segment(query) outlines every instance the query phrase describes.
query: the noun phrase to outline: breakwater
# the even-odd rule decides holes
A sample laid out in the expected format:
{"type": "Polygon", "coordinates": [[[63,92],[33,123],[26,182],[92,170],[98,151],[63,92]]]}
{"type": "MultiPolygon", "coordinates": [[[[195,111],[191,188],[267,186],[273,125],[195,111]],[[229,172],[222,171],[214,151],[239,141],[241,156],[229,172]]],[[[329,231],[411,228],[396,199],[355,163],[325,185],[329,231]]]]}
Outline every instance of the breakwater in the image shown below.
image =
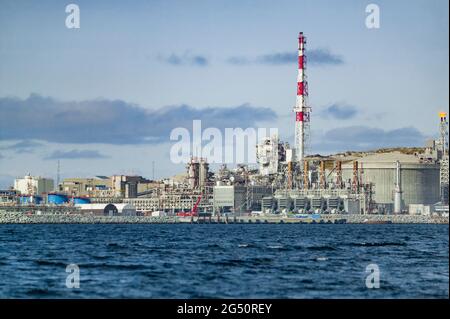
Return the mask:
{"type": "Polygon", "coordinates": [[[139,216],[105,216],[74,214],[38,214],[29,215],[19,212],[14,212],[0,211],[0,224],[46,224],[50,223],[59,224],[109,224],[122,223],[126,224],[187,223],[219,223],[228,224],[240,223],[244,224],[263,223],[324,223],[332,224],[349,223],[384,223],[407,224],[449,224],[449,218],[440,216],[402,215],[354,215],[350,214],[340,215],[323,215],[319,218],[292,218],[273,216],[266,216],[252,217],[246,216],[232,217],[224,218],[226,217],[198,218],[169,216],[163,217],[139,216]]]}

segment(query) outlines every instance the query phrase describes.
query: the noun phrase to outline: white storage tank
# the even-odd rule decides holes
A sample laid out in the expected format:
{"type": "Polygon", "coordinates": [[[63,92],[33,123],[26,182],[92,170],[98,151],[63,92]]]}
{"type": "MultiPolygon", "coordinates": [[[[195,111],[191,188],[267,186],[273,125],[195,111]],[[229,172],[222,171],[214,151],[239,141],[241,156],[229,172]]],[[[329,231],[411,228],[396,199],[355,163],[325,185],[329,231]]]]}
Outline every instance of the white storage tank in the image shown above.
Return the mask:
{"type": "MultiPolygon", "coordinates": [[[[440,171],[439,164],[422,162],[417,156],[405,154],[398,152],[374,154],[357,159],[362,178],[363,183],[374,182],[374,199],[377,204],[393,204],[396,178],[396,161],[399,161],[401,166],[401,173],[402,206],[406,207],[411,204],[421,204],[428,205],[433,204],[439,201],[440,187],[439,179],[440,171]]],[[[342,164],[342,175],[344,180],[351,180],[353,175],[353,160],[342,164]]]]}

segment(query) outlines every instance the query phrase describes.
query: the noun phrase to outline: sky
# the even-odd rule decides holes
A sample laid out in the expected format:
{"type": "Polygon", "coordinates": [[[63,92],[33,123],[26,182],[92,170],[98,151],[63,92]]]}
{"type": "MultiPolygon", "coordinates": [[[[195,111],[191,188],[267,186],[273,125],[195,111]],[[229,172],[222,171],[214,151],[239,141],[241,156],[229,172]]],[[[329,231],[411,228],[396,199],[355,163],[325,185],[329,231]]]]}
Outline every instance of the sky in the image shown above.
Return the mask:
{"type": "Polygon", "coordinates": [[[296,61],[298,32],[303,31],[307,37],[307,73],[309,85],[309,103],[312,107],[310,153],[328,154],[348,150],[367,150],[383,147],[406,146],[423,146],[426,140],[438,136],[438,111],[448,110],[449,96],[449,9],[447,0],[381,1],[287,1],[244,0],[124,1],[20,1],[0,0],[0,187],[10,186],[14,178],[28,173],[55,178],[59,159],[61,177],[125,174],[139,174],[151,179],[154,162],[156,179],[184,172],[184,165],[172,163],[168,156],[174,141],[170,141],[170,131],[178,126],[192,130],[192,120],[201,119],[203,127],[231,128],[264,127],[278,128],[281,139],[293,143],[294,117],[292,109],[295,103],[297,70],[296,61]],[[71,2],[80,7],[80,29],[68,29],[65,24],[67,14],[64,9],[71,2]],[[380,28],[366,28],[366,5],[376,3],[380,9],[380,28]]]}

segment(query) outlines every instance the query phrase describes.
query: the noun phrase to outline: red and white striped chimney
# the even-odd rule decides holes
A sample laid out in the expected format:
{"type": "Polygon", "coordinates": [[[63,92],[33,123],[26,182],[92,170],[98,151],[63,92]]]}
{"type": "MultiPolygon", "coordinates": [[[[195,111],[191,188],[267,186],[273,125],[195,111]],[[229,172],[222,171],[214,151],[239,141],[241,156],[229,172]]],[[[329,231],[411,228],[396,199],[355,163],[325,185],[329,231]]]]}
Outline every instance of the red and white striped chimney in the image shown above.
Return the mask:
{"type": "Polygon", "coordinates": [[[307,83],[305,73],[306,59],[305,50],[306,38],[301,31],[298,38],[298,67],[297,90],[297,95],[296,104],[294,108],[295,116],[295,139],[296,157],[297,161],[301,163],[303,161],[305,154],[305,122],[309,121],[309,113],[306,106],[307,87],[307,83]]]}

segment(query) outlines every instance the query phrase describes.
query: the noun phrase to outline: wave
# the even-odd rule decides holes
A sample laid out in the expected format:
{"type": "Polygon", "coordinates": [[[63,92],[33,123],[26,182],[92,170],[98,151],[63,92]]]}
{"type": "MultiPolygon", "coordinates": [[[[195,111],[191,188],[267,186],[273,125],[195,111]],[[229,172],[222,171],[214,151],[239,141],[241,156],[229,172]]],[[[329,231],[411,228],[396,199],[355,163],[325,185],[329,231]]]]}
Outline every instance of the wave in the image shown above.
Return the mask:
{"type": "Polygon", "coordinates": [[[143,264],[119,264],[99,263],[89,263],[85,264],[80,264],[78,265],[80,269],[87,268],[104,268],[108,269],[127,270],[138,270],[147,269],[147,266],[143,264]]]}
{"type": "Polygon", "coordinates": [[[255,266],[272,263],[273,259],[272,258],[264,257],[254,257],[256,258],[242,259],[229,259],[225,260],[211,261],[207,260],[202,263],[204,264],[218,266],[240,267],[251,266],[255,266]]]}
{"type": "Polygon", "coordinates": [[[35,263],[42,266],[58,266],[65,267],[71,263],[68,263],[60,261],[55,261],[47,260],[37,259],[39,260],[34,260],[34,264],[35,263]]]}
{"type": "Polygon", "coordinates": [[[107,247],[116,248],[127,248],[127,246],[117,243],[111,242],[112,243],[107,243],[106,245],[107,247]]]}
{"type": "Polygon", "coordinates": [[[92,258],[98,260],[103,260],[111,258],[111,256],[95,255],[88,255],[92,258]]]}
{"type": "Polygon", "coordinates": [[[310,250],[317,251],[333,251],[337,249],[338,248],[336,248],[332,246],[325,245],[321,246],[316,246],[306,247],[310,250]]]}
{"type": "Polygon", "coordinates": [[[360,243],[352,243],[348,244],[349,246],[366,247],[373,247],[392,246],[404,246],[408,245],[404,242],[364,242],[360,243]]]}
{"type": "Polygon", "coordinates": [[[243,260],[232,259],[228,260],[223,260],[213,261],[207,260],[203,261],[203,264],[211,265],[216,266],[241,266],[245,264],[245,261],[243,260]]]}
{"type": "Polygon", "coordinates": [[[269,247],[267,248],[274,249],[281,249],[286,248],[282,245],[270,245],[266,247],[269,247]]]}
{"type": "MultiPolygon", "coordinates": [[[[81,263],[76,265],[81,269],[101,268],[111,269],[126,270],[134,270],[147,269],[147,266],[143,264],[111,264],[106,262],[98,263],[81,263]]],[[[64,262],[60,261],[40,260],[35,260],[34,262],[39,265],[44,266],[48,266],[65,267],[71,263],[64,262]]]]}
{"type": "Polygon", "coordinates": [[[314,260],[319,261],[325,261],[329,259],[328,257],[318,257],[314,260]]]}
{"type": "Polygon", "coordinates": [[[256,257],[248,260],[248,262],[249,262],[253,264],[265,264],[270,263],[274,260],[272,258],[264,257],[256,257]]]}
{"type": "Polygon", "coordinates": [[[151,278],[163,278],[168,275],[168,274],[162,271],[157,271],[151,270],[153,271],[148,271],[140,272],[140,274],[146,277],[151,278]]]}
{"type": "Polygon", "coordinates": [[[211,249],[211,248],[215,249],[218,248],[222,248],[219,244],[215,243],[211,243],[207,245],[207,248],[211,249]]]}

